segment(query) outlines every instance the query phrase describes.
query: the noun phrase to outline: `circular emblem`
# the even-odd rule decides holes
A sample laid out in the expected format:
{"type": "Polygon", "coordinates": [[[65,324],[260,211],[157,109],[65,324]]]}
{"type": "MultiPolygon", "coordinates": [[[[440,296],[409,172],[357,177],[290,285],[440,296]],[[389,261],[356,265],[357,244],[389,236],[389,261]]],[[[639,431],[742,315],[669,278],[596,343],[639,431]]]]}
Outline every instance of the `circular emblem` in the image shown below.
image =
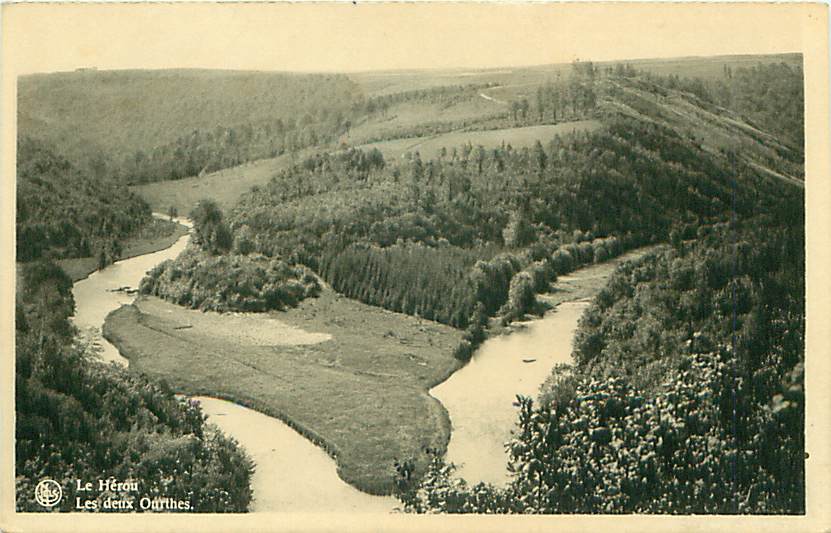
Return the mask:
{"type": "Polygon", "coordinates": [[[35,498],[38,504],[47,508],[52,507],[58,504],[62,497],[62,488],[56,481],[49,479],[44,479],[35,487],[35,498]]]}

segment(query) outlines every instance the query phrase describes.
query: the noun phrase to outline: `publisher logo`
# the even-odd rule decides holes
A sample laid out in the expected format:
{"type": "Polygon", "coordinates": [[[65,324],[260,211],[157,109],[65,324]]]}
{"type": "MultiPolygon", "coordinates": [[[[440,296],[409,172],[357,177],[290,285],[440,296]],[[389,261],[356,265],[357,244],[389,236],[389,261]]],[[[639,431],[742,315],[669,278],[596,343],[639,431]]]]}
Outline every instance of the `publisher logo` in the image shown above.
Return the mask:
{"type": "Polygon", "coordinates": [[[44,507],[50,508],[58,504],[62,497],[62,488],[56,481],[49,479],[44,479],[35,487],[35,498],[38,504],[44,507]]]}

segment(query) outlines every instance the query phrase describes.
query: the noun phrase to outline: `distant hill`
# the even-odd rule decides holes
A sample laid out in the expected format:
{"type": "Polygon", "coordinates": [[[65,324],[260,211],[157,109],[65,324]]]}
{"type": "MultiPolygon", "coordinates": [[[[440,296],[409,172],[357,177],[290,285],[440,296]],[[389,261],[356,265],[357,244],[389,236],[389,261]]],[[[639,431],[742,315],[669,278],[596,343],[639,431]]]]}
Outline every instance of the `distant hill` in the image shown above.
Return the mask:
{"type": "Polygon", "coordinates": [[[276,133],[316,123],[349,110],[361,89],[344,75],[194,70],[143,71],[139,70],[111,71],[84,70],[80,71],[25,76],[20,78],[18,86],[18,126],[20,134],[48,142],[74,163],[113,164],[120,166],[126,158],[171,159],[180,146],[166,147],[174,142],[184,146],[192,135],[203,139],[211,137],[211,142],[253,144],[256,136],[274,137],[276,133]]]}
{"type": "Polygon", "coordinates": [[[606,76],[621,65],[658,80],[663,87],[668,80],[683,90],[751,118],[764,130],[778,135],[791,146],[801,146],[801,79],[801,55],[797,54],[636,60],[620,62],[558,64],[512,68],[397,71],[341,74],[303,74],[209,70],[117,71],[84,70],[23,76],[18,83],[18,134],[46,142],[80,170],[133,185],[198,176],[257,160],[273,158],[307,148],[330,149],[344,143],[351,146],[397,139],[427,137],[454,132],[552,124],[565,120],[555,109],[559,102],[543,112],[535,113],[541,95],[558,93],[568,101],[567,91],[551,89],[568,85],[577,66],[592,66],[598,76],[606,76]],[[767,101],[772,90],[778,95],[779,101],[767,101]],[[526,109],[518,120],[517,109],[526,109]]]}
{"type": "MultiPolygon", "coordinates": [[[[553,78],[568,76],[571,70],[571,63],[506,68],[480,69],[408,70],[350,73],[350,77],[371,96],[397,93],[401,91],[464,84],[482,84],[487,83],[499,85],[530,86],[541,84],[553,78]]],[[[711,79],[720,77],[725,67],[733,69],[747,68],[762,64],[779,63],[783,62],[791,66],[802,66],[802,55],[798,53],[763,55],[730,55],[707,57],[689,57],[652,59],[648,58],[616,61],[594,62],[600,68],[621,63],[629,64],[635,69],[662,76],[673,75],[711,79]]]]}

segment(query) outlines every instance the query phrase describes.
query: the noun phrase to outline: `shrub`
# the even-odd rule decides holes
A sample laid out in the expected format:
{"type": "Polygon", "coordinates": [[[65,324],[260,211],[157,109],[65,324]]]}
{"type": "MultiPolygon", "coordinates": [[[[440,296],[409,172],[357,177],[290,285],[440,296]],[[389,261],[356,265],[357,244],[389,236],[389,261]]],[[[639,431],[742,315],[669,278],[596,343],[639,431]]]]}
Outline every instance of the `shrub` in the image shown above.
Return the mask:
{"type": "Polygon", "coordinates": [[[320,289],[317,279],[310,270],[302,266],[291,266],[278,259],[255,255],[227,255],[213,256],[204,251],[190,247],[175,260],[169,260],[152,269],[142,281],[139,288],[141,293],[157,296],[181,305],[204,310],[259,312],[284,309],[295,306],[305,298],[317,296],[320,289]]]}

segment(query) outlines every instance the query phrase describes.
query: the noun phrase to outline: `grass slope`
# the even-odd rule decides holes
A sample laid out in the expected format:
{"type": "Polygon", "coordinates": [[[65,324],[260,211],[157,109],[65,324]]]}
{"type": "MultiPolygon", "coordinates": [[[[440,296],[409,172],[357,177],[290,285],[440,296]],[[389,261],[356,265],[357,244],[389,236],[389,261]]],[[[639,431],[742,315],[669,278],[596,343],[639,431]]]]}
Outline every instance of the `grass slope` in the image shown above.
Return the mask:
{"type": "Polygon", "coordinates": [[[367,144],[357,148],[368,150],[375,148],[379,149],[386,159],[390,160],[401,157],[404,153],[418,151],[423,159],[437,157],[442,147],[451,150],[469,142],[474,146],[481,145],[486,148],[495,148],[501,146],[503,142],[512,146],[517,149],[533,146],[537,140],[545,144],[556,135],[563,135],[577,131],[591,131],[601,126],[598,122],[590,120],[584,120],[551,125],[543,125],[480,131],[462,132],[454,132],[426,137],[419,137],[393,140],[367,144]]]}
{"type": "Polygon", "coordinates": [[[287,154],[274,158],[261,160],[207,174],[201,177],[196,176],[179,180],[158,182],[130,187],[130,189],[144,199],[154,211],[166,213],[171,206],[176,207],[179,213],[185,215],[202,199],[213,199],[225,211],[236,205],[241,195],[247,192],[253,187],[266,185],[274,174],[300,161],[313,152],[308,150],[293,154],[287,154]]]}
{"type": "Polygon", "coordinates": [[[757,169],[795,185],[802,185],[804,180],[804,168],[797,150],[784,144],[775,136],[755,126],[739,115],[729,110],[701,102],[691,95],[677,91],[666,91],[662,94],[650,92],[654,87],[630,81],[610,81],[617,95],[602,104],[605,108],[637,119],[656,123],[672,129],[691,140],[700,148],[711,153],[718,153],[723,150],[733,151],[738,157],[757,169]]]}
{"type": "Polygon", "coordinates": [[[331,335],[331,339],[317,344],[265,346],[193,322],[214,320],[210,314],[193,313],[155,298],[143,298],[110,314],[104,326],[104,334],[130,361],[131,369],[168,381],[179,392],[194,395],[211,395],[231,400],[286,421],[309,439],[325,448],[337,461],[341,478],[367,492],[384,495],[392,490],[392,466],[395,458],[424,457],[423,446],[445,450],[450,431],[448,417],[442,405],[426,392],[451,374],[460,364],[450,356],[462,333],[443,325],[375,308],[341,297],[326,287],[319,298],[303,301],[298,308],[271,317],[305,331],[331,335]]]}

